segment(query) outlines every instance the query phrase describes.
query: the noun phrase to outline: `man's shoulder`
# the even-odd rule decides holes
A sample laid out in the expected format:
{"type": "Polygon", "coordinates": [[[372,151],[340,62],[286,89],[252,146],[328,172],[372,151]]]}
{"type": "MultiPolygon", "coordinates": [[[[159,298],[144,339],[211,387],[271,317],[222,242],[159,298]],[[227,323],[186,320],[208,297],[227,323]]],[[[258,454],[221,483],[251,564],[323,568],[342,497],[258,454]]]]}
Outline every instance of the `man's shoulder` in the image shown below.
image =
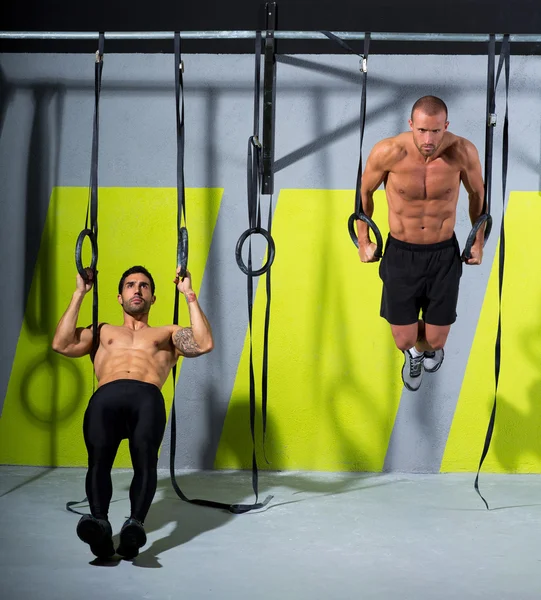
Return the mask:
{"type": "Polygon", "coordinates": [[[448,132],[448,148],[459,158],[466,160],[478,156],[478,151],[475,145],[471,141],[464,137],[448,132]]]}
{"type": "Polygon", "coordinates": [[[375,160],[388,166],[404,157],[407,153],[407,146],[410,137],[407,132],[405,132],[394,136],[380,140],[374,147],[372,151],[372,155],[375,160]]]}
{"type": "Polygon", "coordinates": [[[154,334],[160,336],[167,335],[171,336],[177,331],[183,329],[181,325],[167,324],[169,325],[164,325],[151,328],[154,334]]]}
{"type": "Polygon", "coordinates": [[[454,145],[460,148],[471,148],[476,149],[475,145],[468,139],[464,137],[448,131],[446,134],[448,137],[448,145],[454,145]]]}
{"type": "MultiPolygon", "coordinates": [[[[105,322],[98,322],[98,330],[101,331],[103,327],[107,326],[108,327],[114,327],[105,322]]],[[[84,328],[90,330],[93,328],[93,324],[92,323],[88,325],[84,328]]]]}
{"type": "Polygon", "coordinates": [[[411,139],[411,132],[403,132],[394,136],[382,139],[374,147],[374,148],[391,150],[405,148],[411,139]]]}

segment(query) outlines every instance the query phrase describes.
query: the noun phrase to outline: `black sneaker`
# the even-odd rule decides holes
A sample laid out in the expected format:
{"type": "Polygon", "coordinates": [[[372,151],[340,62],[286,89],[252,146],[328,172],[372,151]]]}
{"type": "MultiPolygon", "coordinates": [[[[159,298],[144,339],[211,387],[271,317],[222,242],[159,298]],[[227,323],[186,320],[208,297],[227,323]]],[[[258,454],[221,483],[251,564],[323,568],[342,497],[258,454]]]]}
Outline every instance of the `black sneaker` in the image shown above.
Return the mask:
{"type": "Polygon", "coordinates": [[[145,545],[147,540],[145,531],[142,523],[134,518],[129,518],[124,524],[120,532],[120,543],[117,549],[118,554],[127,559],[135,558],[139,553],[139,549],[145,545]]]}
{"type": "Polygon", "coordinates": [[[445,350],[442,349],[431,352],[424,351],[424,357],[423,366],[425,371],[429,373],[433,373],[439,370],[441,366],[444,359],[444,351],[445,350]]]}
{"type": "Polygon", "coordinates": [[[90,545],[91,552],[100,559],[107,559],[115,555],[115,551],[112,539],[112,529],[110,523],[104,519],[98,519],[90,515],[84,515],[79,521],[76,529],[78,537],[84,542],[90,545]]]}
{"type": "Polygon", "coordinates": [[[408,349],[404,353],[405,359],[402,371],[402,376],[403,382],[406,388],[411,391],[417,391],[421,385],[422,379],[423,369],[424,353],[417,357],[413,357],[413,356],[408,349]]]}

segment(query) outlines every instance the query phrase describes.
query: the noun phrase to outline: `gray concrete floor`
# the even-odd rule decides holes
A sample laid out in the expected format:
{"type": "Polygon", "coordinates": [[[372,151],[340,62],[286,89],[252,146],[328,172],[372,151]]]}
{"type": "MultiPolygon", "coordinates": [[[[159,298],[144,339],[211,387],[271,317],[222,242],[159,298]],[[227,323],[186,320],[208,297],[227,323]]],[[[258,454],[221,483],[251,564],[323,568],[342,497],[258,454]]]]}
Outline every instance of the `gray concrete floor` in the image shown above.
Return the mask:
{"type": "MultiPolygon", "coordinates": [[[[472,474],[411,475],[392,474],[260,473],[261,496],[275,495],[266,510],[238,516],[181,502],[175,495],[166,472],[160,472],[158,490],[146,522],[148,544],[135,561],[95,562],[87,546],[75,536],[77,516],[65,511],[65,501],[84,497],[84,470],[2,466],[0,472],[0,599],[5,600],[82,600],[99,598],[132,599],[292,599],[520,599],[541,599],[541,476],[481,474],[481,488],[492,508],[488,512],[473,489],[472,474]]],[[[178,480],[186,495],[236,502],[252,500],[248,473],[179,473],[178,480]]],[[[128,489],[132,472],[121,470],[113,473],[114,494],[110,515],[115,537],[129,512],[128,489]]]]}

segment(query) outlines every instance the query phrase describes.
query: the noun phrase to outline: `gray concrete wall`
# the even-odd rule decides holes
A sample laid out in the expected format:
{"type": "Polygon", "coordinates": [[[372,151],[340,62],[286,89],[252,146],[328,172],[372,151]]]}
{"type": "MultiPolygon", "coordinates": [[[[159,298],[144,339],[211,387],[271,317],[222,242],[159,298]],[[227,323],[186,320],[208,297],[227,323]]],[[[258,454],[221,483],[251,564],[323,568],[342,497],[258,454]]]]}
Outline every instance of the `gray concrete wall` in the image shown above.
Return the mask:
{"type": "MultiPolygon", "coordinates": [[[[192,55],[185,57],[186,125],[186,185],[190,187],[223,187],[225,191],[200,296],[219,343],[211,356],[184,363],[181,376],[182,400],[178,405],[177,467],[211,468],[246,332],[245,279],[234,260],[234,245],[246,222],[245,178],[246,142],[252,127],[253,57],[244,55],[192,55]]],[[[4,285],[1,317],[0,403],[5,394],[52,186],[88,186],[93,104],[93,58],[80,55],[0,55],[2,73],[0,159],[0,271],[4,285]]],[[[299,56],[279,58],[276,121],[276,196],[281,188],[352,189],[356,175],[358,155],[359,78],[356,56],[299,56]]],[[[101,186],[176,186],[173,68],[171,55],[109,55],[105,57],[102,97],[99,182],[101,186]]],[[[473,141],[483,155],[486,59],[478,56],[371,56],[370,61],[367,127],[365,134],[365,154],[380,139],[406,129],[411,104],[420,96],[428,93],[443,97],[449,106],[450,130],[473,141]]],[[[385,463],[385,470],[438,471],[453,416],[498,237],[494,234],[487,245],[484,264],[478,269],[465,269],[458,311],[460,319],[453,328],[446,350],[446,368],[421,391],[420,401],[412,403],[404,390],[385,463]]],[[[509,190],[541,190],[541,57],[513,56],[511,73],[509,190]]],[[[494,215],[496,225],[501,214],[500,171],[501,126],[495,136],[494,215]]],[[[462,244],[469,230],[466,195],[462,192],[456,233],[462,244]]],[[[165,467],[169,457],[167,432],[160,461],[165,467]]],[[[503,119],[504,97],[498,92],[499,117],[503,119]]]]}

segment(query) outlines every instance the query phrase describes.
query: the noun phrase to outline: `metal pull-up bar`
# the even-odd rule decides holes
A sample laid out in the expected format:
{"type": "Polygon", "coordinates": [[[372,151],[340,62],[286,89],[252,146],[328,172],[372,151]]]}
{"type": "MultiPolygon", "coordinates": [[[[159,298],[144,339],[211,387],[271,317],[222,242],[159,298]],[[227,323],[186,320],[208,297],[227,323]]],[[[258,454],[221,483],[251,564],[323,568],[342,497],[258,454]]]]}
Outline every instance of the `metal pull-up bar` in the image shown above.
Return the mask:
{"type": "MultiPolygon", "coordinates": [[[[489,34],[419,33],[371,32],[371,39],[375,41],[430,42],[472,42],[485,43],[489,41],[489,34]]],[[[93,40],[98,38],[99,32],[68,32],[0,31],[0,39],[21,40],[93,40]]],[[[255,39],[256,31],[187,31],[179,33],[183,39],[255,39]]],[[[109,40],[166,40],[173,39],[174,32],[106,32],[105,37],[109,40]]],[[[300,40],[328,40],[324,34],[318,31],[274,31],[273,35],[277,39],[300,40]]],[[[536,43],[541,42],[541,34],[510,34],[510,42],[519,43],[536,43]]],[[[365,32],[331,32],[343,39],[354,40],[364,40],[365,32]]],[[[496,41],[501,43],[504,34],[496,34],[496,41]]]]}

